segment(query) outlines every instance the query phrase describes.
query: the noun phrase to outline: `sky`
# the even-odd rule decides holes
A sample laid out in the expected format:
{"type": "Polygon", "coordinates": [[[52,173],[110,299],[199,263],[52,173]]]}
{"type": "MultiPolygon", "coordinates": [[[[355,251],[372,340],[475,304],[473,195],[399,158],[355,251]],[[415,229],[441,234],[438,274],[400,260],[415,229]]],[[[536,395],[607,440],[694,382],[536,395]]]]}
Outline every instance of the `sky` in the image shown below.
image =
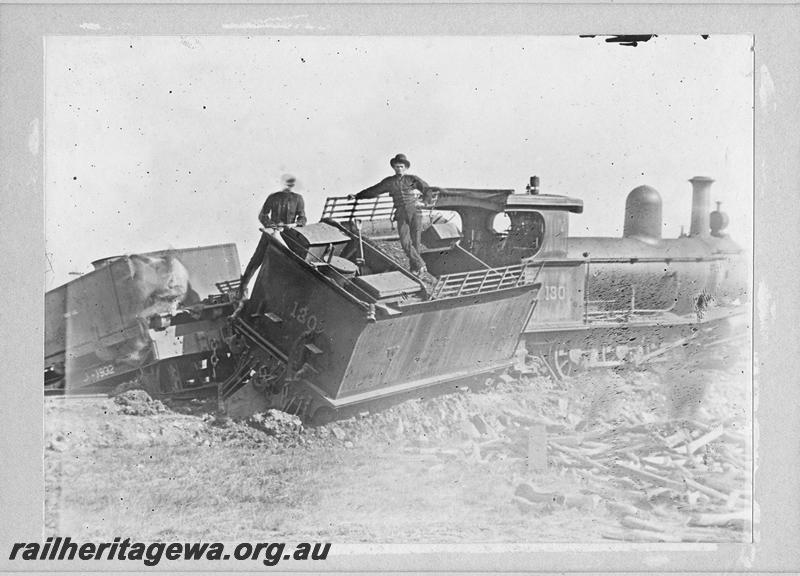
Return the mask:
{"type": "Polygon", "coordinates": [[[434,186],[524,189],[530,175],[540,176],[542,193],[564,194],[584,200],[584,214],[570,216],[570,235],[621,236],[626,194],[641,183],[656,187],[663,200],[663,237],[675,237],[690,225],[692,176],[714,177],[711,195],[730,216],[729,234],[744,247],[752,242],[753,120],[753,56],[750,36],[659,36],[634,48],[576,36],[377,37],[283,36],[122,37],[80,36],[47,37],[45,47],[45,180],[46,290],[91,269],[91,261],[107,256],[235,241],[243,267],[259,240],[257,214],[266,196],[279,189],[282,173],[296,174],[310,222],[319,219],[325,198],[356,192],[391,174],[388,160],[398,152],[409,156],[412,172],[434,186]]]}

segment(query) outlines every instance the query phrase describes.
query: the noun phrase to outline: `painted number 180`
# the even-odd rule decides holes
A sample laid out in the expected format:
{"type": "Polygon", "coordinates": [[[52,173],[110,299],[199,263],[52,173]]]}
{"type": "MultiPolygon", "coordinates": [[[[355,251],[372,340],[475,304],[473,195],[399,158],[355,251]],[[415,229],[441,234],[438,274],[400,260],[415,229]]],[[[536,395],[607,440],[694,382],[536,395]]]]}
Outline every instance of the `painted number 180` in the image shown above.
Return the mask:
{"type": "Polygon", "coordinates": [[[566,287],[562,285],[556,286],[552,285],[542,286],[543,296],[544,300],[566,300],[566,287]]]}
{"type": "Polygon", "coordinates": [[[297,301],[294,301],[290,315],[293,319],[302,324],[309,330],[313,332],[322,332],[323,330],[321,324],[313,313],[310,314],[307,306],[300,307],[297,301]]]}

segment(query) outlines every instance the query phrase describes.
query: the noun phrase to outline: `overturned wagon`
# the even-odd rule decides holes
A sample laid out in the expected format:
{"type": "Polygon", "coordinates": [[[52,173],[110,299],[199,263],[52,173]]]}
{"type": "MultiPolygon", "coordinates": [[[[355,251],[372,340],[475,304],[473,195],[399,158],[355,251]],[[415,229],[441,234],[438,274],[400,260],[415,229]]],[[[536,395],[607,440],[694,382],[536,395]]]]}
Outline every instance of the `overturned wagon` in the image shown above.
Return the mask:
{"type": "Polygon", "coordinates": [[[324,422],[342,408],[365,405],[376,400],[506,369],[512,362],[518,339],[534,308],[539,286],[522,265],[483,269],[467,273],[443,275],[430,288],[373,244],[362,239],[359,230],[330,219],[301,228],[285,230],[280,237],[268,236],[268,248],[248,302],[232,324],[241,338],[241,351],[235,373],[220,386],[220,395],[229,414],[236,416],[274,407],[324,422]]]}
{"type": "Polygon", "coordinates": [[[154,394],[171,394],[210,385],[225,372],[229,359],[227,343],[231,333],[226,319],[235,306],[235,300],[227,289],[241,273],[235,244],[216,245],[104,258],[94,262],[94,270],[45,293],[44,384],[47,393],[81,393],[107,391],[120,383],[135,380],[154,394]]]}

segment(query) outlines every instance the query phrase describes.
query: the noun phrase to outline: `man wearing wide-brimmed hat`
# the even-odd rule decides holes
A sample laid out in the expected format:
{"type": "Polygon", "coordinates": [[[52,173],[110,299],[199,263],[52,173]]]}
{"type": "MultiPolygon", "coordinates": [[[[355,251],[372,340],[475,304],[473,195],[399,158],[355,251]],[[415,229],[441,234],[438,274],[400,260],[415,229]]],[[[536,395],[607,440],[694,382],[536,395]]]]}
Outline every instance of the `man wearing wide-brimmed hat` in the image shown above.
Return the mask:
{"type": "Polygon", "coordinates": [[[418,191],[422,193],[422,200],[424,204],[430,204],[433,200],[433,194],[438,189],[429,187],[427,183],[417,176],[406,173],[411,164],[404,154],[398,154],[388,161],[396,174],[386,178],[375,185],[361,191],[350,198],[361,199],[373,198],[385,193],[389,193],[394,201],[395,215],[394,219],[397,223],[401,246],[408,257],[411,271],[421,276],[427,273],[425,264],[419,254],[422,219],[418,209],[419,199],[418,191]]]}

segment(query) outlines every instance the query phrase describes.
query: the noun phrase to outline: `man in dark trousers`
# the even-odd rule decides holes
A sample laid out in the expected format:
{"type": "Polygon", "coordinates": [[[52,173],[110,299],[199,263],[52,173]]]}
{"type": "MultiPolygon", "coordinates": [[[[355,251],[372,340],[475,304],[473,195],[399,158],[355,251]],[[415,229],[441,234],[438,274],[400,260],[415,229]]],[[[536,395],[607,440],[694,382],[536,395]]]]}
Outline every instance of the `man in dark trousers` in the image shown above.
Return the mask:
{"type": "Polygon", "coordinates": [[[419,196],[417,191],[422,193],[424,204],[430,204],[433,200],[433,195],[438,189],[429,187],[427,183],[417,176],[405,173],[411,165],[404,154],[398,154],[389,161],[396,175],[381,180],[377,184],[348,197],[358,199],[374,198],[384,193],[389,193],[393,199],[400,242],[402,247],[408,258],[411,271],[419,276],[424,276],[427,272],[425,264],[419,254],[422,219],[419,210],[419,196]]]}
{"type": "Polygon", "coordinates": [[[259,218],[264,230],[260,241],[241,278],[241,288],[243,294],[250,279],[262,262],[268,245],[267,234],[285,244],[280,234],[281,230],[285,227],[304,226],[307,222],[305,214],[303,197],[299,194],[292,191],[296,182],[295,177],[286,173],[282,178],[284,186],[282,190],[268,196],[259,214],[259,218]]]}

